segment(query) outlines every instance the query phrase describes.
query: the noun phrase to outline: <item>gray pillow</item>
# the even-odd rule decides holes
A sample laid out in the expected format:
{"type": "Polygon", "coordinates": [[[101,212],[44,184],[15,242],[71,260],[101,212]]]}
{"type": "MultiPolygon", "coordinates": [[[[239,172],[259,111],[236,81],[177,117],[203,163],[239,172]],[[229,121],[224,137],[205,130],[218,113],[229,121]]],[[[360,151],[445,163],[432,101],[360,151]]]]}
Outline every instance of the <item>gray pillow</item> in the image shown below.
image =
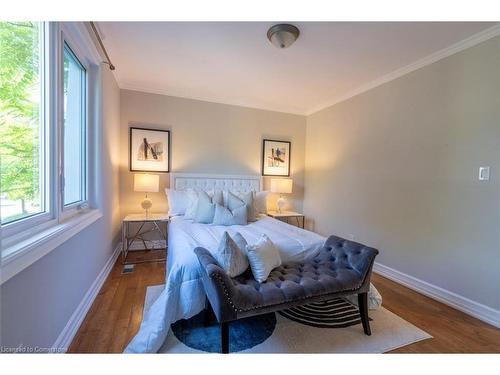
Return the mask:
{"type": "Polygon", "coordinates": [[[212,223],[215,225],[222,225],[226,226],[235,225],[247,225],[247,209],[244,204],[236,208],[232,212],[230,209],[226,208],[219,204],[215,204],[215,210],[212,223]]]}
{"type": "Polygon", "coordinates": [[[195,218],[194,219],[195,222],[200,223],[209,224],[213,222],[215,211],[215,205],[222,201],[222,191],[215,191],[213,197],[211,197],[204,191],[198,191],[198,199],[195,218]]]}
{"type": "Polygon", "coordinates": [[[246,247],[248,244],[244,237],[238,232],[236,232],[232,237],[232,238],[239,248],[241,250],[246,254],[246,247]]]}
{"type": "Polygon", "coordinates": [[[245,272],[249,265],[248,260],[245,253],[241,250],[235,242],[229,235],[227,231],[224,233],[218,248],[214,255],[215,258],[219,264],[226,272],[230,277],[235,277],[245,272]]]}

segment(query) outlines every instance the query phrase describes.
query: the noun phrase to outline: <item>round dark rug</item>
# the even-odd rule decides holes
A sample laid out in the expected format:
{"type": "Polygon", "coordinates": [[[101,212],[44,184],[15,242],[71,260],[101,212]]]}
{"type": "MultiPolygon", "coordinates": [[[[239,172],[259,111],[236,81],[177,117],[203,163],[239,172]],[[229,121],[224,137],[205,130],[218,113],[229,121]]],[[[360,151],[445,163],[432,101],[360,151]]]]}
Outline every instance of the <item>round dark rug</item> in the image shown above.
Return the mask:
{"type": "MultiPolygon", "coordinates": [[[[219,324],[215,322],[208,326],[204,325],[205,310],[189,319],[182,319],[171,325],[172,330],[177,339],[189,347],[195,349],[207,352],[217,353],[221,353],[221,333],[219,324]]],[[[276,324],[276,315],[273,313],[242,319],[232,322],[229,326],[229,333],[230,353],[237,352],[251,348],[263,342],[273,334],[276,324]]]]}

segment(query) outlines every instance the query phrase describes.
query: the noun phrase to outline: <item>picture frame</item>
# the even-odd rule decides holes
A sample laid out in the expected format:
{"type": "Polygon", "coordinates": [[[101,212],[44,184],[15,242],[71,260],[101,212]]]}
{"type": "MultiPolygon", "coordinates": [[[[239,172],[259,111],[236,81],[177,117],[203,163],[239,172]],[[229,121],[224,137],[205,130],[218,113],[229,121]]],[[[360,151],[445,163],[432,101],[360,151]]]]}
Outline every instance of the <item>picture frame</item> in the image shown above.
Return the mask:
{"type": "Polygon", "coordinates": [[[170,173],[170,131],[168,130],[134,127],[129,127],[129,170],[132,172],[145,172],[166,173],[170,173]]]}
{"type": "Polygon", "coordinates": [[[263,140],[262,155],[262,176],[283,176],[290,177],[291,144],[291,141],[286,141],[265,139],[263,140]]]}

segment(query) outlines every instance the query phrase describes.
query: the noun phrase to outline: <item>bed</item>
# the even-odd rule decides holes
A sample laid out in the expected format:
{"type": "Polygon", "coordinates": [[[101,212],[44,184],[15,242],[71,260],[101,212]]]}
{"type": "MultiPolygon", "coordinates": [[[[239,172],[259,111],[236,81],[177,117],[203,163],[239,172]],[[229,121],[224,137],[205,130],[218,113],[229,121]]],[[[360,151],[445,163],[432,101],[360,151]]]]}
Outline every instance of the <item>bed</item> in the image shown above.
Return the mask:
{"type": "MultiPolygon", "coordinates": [[[[145,315],[139,331],[126,348],[126,353],[136,353],[157,352],[167,336],[171,324],[180,319],[193,317],[204,309],[206,299],[197,258],[193,250],[198,246],[202,246],[211,252],[215,251],[224,232],[227,231],[231,235],[239,231],[249,243],[253,243],[265,233],[279,249],[283,262],[300,261],[318,253],[326,238],[317,234],[285,223],[262,214],[257,221],[244,225],[222,226],[196,223],[181,216],[172,217],[169,226],[166,283],[164,290],[145,315]]],[[[171,174],[171,186],[179,190],[191,187],[207,190],[216,188],[237,191],[262,190],[261,176],[231,176],[188,174],[171,174]]],[[[378,302],[373,295],[370,302],[372,309],[378,302]]]]}

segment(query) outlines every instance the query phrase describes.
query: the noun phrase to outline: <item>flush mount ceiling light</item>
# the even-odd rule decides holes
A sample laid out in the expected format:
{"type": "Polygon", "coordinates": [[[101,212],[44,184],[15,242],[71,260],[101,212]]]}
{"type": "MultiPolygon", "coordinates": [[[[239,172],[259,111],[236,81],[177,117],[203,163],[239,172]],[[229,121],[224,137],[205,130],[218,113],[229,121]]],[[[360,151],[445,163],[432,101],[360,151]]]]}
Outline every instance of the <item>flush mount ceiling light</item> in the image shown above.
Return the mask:
{"type": "Polygon", "coordinates": [[[281,49],[286,48],[293,44],[299,36],[300,32],[298,28],[290,24],[278,24],[273,26],[268,30],[267,35],[268,38],[273,45],[281,49]]]}

